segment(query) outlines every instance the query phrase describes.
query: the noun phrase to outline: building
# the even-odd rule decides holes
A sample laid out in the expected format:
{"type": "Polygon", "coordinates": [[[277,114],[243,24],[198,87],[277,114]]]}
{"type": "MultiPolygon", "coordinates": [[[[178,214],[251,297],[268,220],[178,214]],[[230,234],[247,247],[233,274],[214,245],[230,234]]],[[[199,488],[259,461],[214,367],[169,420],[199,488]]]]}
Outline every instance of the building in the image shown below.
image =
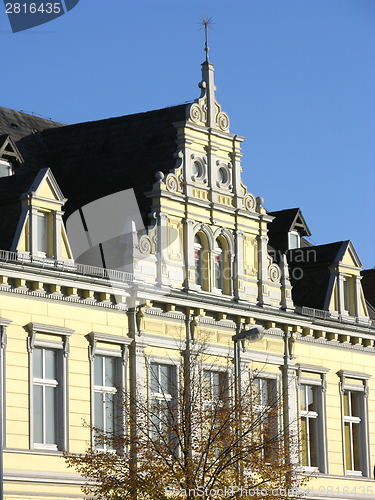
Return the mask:
{"type": "Polygon", "coordinates": [[[147,359],[163,368],[180,360],[177,337],[192,327],[205,334],[214,355],[225,359],[233,348],[232,336],[245,325],[263,325],[265,337],[246,347],[241,359],[242,374],[262,366],[264,377],[283,388],[289,404],[283,418],[296,423],[305,450],[301,457],[301,473],[316,473],[310,498],[375,498],[373,489],[375,457],[375,325],[369,315],[361,284],[362,265],[350,241],[313,246],[305,239],[311,234],[299,208],[268,213],[241,181],[241,143],[244,138],[229,131],[229,118],[215,99],[214,67],[207,59],[202,65],[201,96],[192,103],[139,114],[67,126],[0,107],[0,308],[3,415],[4,496],[7,500],[30,498],[80,498],[83,479],[65,466],[61,451],[83,452],[92,437],[82,421],[100,424],[106,416],[105,396],[116,390],[102,379],[106,363],[123,386],[148,381],[147,359]],[[313,393],[317,404],[312,411],[300,403],[313,393]]]}

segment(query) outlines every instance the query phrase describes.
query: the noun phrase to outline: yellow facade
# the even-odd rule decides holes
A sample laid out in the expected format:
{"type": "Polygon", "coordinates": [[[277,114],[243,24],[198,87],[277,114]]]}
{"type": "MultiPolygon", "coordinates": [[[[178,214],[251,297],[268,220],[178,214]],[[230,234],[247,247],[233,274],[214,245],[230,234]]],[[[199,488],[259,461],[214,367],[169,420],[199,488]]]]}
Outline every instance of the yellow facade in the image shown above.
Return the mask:
{"type": "MultiPolygon", "coordinates": [[[[202,66],[202,96],[186,108],[186,119],[172,124],[176,131],[175,168],[157,174],[145,196],[151,205],[149,224],[143,232],[132,222],[125,234],[118,233],[125,261],[112,271],[92,265],[94,252],[100,247],[106,259],[111,257],[102,241],[74,256],[75,236],[66,229],[61,215],[66,201],[54,176],[54,168],[41,170],[27,193],[20,197],[22,208],[12,245],[0,254],[0,321],[2,338],[4,499],[43,498],[47,500],[84,498],[80,488],[85,480],[66,466],[62,452],[83,453],[93,442],[89,425],[94,424],[95,394],[99,391],[94,372],[97,359],[112,359],[122,386],[129,390],[138,386],[148,391],[147,363],[153,362],[165,365],[180,364],[182,345],[188,335],[198,342],[205,339],[209,362],[219,366],[230,365],[233,354],[233,337],[237,332],[261,325],[265,335],[254,343],[245,342],[241,358],[242,378],[257,369],[276,382],[288,403],[282,419],[293,428],[310,451],[298,456],[301,475],[313,476],[307,487],[306,498],[375,499],[373,469],[375,462],[375,326],[369,317],[360,282],[361,264],[350,241],[323,249],[316,247],[296,248],[277,259],[268,246],[270,229],[275,217],[265,211],[262,198],[255,198],[241,182],[240,147],[243,138],[229,132],[229,119],[214,98],[213,67],[207,60],[202,66]],[[331,252],[333,257],[325,269],[324,302],[319,309],[297,297],[296,268],[302,273],[301,280],[313,275],[306,262],[307,248],[315,252],[313,265],[319,270],[319,252],[331,252]],[[314,411],[303,410],[301,400],[310,390],[319,401],[314,411]],[[318,429],[316,442],[304,432],[306,421],[318,429]],[[54,394],[53,409],[48,410],[48,394],[54,394]],[[55,376],[46,376],[52,362],[55,376]],[[349,409],[345,407],[348,396],[353,402],[349,409]]],[[[103,381],[102,393],[110,391],[103,381]]]]}

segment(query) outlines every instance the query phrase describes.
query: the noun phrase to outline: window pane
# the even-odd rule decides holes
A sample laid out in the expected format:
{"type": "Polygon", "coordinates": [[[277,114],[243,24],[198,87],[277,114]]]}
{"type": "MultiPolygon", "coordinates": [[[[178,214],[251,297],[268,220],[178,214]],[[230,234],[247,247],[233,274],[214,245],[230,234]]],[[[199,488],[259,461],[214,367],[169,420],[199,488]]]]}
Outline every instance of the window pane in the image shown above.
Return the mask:
{"type": "Polygon", "coordinates": [[[38,251],[47,253],[47,215],[45,214],[38,214],[37,219],[37,234],[38,238],[37,239],[38,251]]]}
{"type": "Polygon", "coordinates": [[[103,397],[102,393],[96,392],[95,391],[94,398],[94,423],[95,427],[102,429],[103,429],[104,424],[103,413],[103,397]]]}
{"type": "Polygon", "coordinates": [[[166,365],[160,365],[160,382],[161,388],[160,392],[164,394],[170,394],[170,367],[166,365]]]}
{"type": "Polygon", "coordinates": [[[205,370],[203,374],[203,398],[206,400],[210,400],[211,398],[211,372],[205,370]]]}
{"type": "Polygon", "coordinates": [[[212,395],[213,399],[219,399],[220,395],[220,388],[219,373],[217,372],[212,372],[212,395]]]}
{"type": "Polygon", "coordinates": [[[33,411],[34,443],[43,443],[43,387],[38,385],[33,385],[33,411]]]}
{"type": "Polygon", "coordinates": [[[94,384],[98,386],[103,386],[103,357],[97,355],[94,359],[94,384]]]}
{"type": "Polygon", "coordinates": [[[159,439],[160,439],[160,433],[159,429],[160,425],[159,412],[159,404],[157,401],[153,401],[152,410],[151,423],[151,427],[152,439],[155,441],[159,439]]]}
{"type": "Polygon", "coordinates": [[[151,381],[151,391],[155,393],[159,393],[160,389],[158,379],[159,381],[158,369],[158,365],[152,362],[150,371],[151,381]]]}
{"type": "Polygon", "coordinates": [[[353,445],[354,465],[354,470],[359,471],[361,470],[361,452],[360,431],[360,424],[356,423],[352,424],[353,441],[353,445]]]}
{"type": "Polygon", "coordinates": [[[196,284],[200,285],[201,283],[201,250],[195,250],[194,254],[195,256],[195,280],[196,284]]]}
{"type": "Polygon", "coordinates": [[[44,350],[45,354],[45,378],[51,380],[55,380],[56,378],[56,351],[50,349],[46,349],[44,350]]]}
{"type": "Polygon", "coordinates": [[[215,256],[214,258],[215,266],[215,286],[218,290],[219,289],[221,288],[220,271],[220,260],[219,256],[215,256]]]}
{"type": "Polygon", "coordinates": [[[56,433],[56,388],[47,386],[45,389],[45,412],[46,434],[46,444],[57,444],[56,433]]]}
{"type": "Polygon", "coordinates": [[[115,371],[116,366],[116,362],[115,358],[105,357],[105,385],[111,387],[115,386],[116,378],[116,369],[115,371]]]}
{"type": "Polygon", "coordinates": [[[348,470],[352,470],[351,451],[351,444],[350,429],[350,425],[347,421],[344,425],[345,445],[345,449],[346,469],[348,470]]]}
{"type": "Polygon", "coordinates": [[[359,393],[354,391],[350,393],[351,397],[351,415],[356,417],[360,417],[360,395],[359,393]]]}
{"type": "Polygon", "coordinates": [[[317,410],[316,391],[316,387],[312,386],[307,386],[307,399],[308,411],[312,411],[316,412],[317,410]]]}
{"type": "Polygon", "coordinates": [[[306,387],[305,385],[301,385],[300,388],[300,409],[301,411],[305,411],[307,410],[306,403],[306,387]]]}
{"type": "Polygon", "coordinates": [[[318,467],[318,440],[317,419],[315,418],[309,418],[309,426],[310,448],[310,466],[314,467],[318,467]]]}
{"type": "Polygon", "coordinates": [[[307,444],[307,425],[306,418],[301,418],[301,429],[302,449],[302,463],[304,466],[308,466],[307,444]]]}
{"type": "Polygon", "coordinates": [[[105,428],[106,432],[111,433],[113,433],[114,427],[114,417],[115,413],[114,398],[114,394],[108,393],[106,393],[105,398],[105,411],[106,415],[105,428]]]}
{"type": "Polygon", "coordinates": [[[348,391],[344,391],[343,399],[344,413],[345,416],[349,416],[350,415],[349,410],[349,400],[348,391]]]}
{"type": "Polygon", "coordinates": [[[43,378],[42,365],[42,349],[36,348],[34,348],[33,355],[33,374],[34,378],[43,378]]]}

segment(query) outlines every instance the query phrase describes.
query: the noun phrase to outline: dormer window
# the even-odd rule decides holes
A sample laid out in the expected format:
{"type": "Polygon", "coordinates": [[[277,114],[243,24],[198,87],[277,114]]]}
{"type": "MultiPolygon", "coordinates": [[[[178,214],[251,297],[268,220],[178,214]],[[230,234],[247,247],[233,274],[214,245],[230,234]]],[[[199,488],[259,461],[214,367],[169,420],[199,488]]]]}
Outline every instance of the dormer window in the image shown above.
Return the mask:
{"type": "Polygon", "coordinates": [[[44,212],[38,212],[37,217],[37,251],[45,253],[47,256],[48,252],[48,214],[44,212]]]}
{"type": "Polygon", "coordinates": [[[299,232],[295,231],[290,231],[288,235],[289,239],[289,248],[290,250],[300,248],[300,236],[299,232]]]}
{"type": "Polygon", "coordinates": [[[8,161],[3,159],[0,159],[0,177],[5,177],[13,175],[13,170],[11,162],[8,161]]]}
{"type": "Polygon", "coordinates": [[[349,277],[345,277],[344,279],[343,277],[343,297],[344,307],[344,311],[350,314],[350,279],[349,277]]]}

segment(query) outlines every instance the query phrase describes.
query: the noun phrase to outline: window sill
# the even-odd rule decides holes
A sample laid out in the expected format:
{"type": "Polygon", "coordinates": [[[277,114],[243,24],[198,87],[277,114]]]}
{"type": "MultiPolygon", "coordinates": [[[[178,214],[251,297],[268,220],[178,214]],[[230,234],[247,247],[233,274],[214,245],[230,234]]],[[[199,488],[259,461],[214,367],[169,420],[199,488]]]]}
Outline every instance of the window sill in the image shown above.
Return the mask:
{"type": "Polygon", "coordinates": [[[363,475],[362,471],[358,471],[346,470],[345,472],[345,476],[358,477],[363,477],[363,475]]]}
{"type": "Polygon", "coordinates": [[[55,449],[36,448],[32,449],[20,449],[8,448],[4,448],[4,453],[26,454],[31,455],[37,455],[56,456],[60,457],[63,456],[63,451],[55,449]]]}

